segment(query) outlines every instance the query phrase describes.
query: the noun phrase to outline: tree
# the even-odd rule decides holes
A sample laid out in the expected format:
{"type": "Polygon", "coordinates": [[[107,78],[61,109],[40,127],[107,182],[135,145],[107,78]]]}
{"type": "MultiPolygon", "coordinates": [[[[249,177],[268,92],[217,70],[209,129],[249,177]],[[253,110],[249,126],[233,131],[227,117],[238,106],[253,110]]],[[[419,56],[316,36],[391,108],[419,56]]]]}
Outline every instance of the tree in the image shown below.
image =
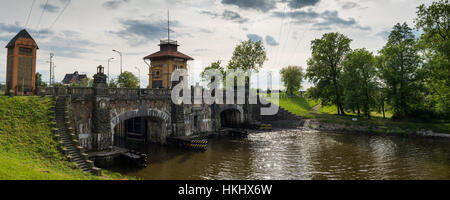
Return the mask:
{"type": "Polygon", "coordinates": [[[417,16],[415,20],[417,30],[421,28],[424,32],[421,37],[420,43],[424,53],[426,61],[425,65],[428,75],[426,81],[426,87],[430,94],[426,97],[426,101],[429,106],[434,112],[439,114],[450,115],[450,44],[450,20],[450,5],[447,0],[441,0],[438,2],[434,2],[429,6],[427,7],[423,4],[418,7],[417,16]]]}
{"type": "Polygon", "coordinates": [[[373,54],[365,49],[356,49],[347,55],[342,64],[343,67],[342,82],[344,90],[344,102],[349,105],[354,107],[355,105],[358,110],[358,116],[360,113],[360,105],[363,106],[363,110],[366,116],[370,119],[370,106],[373,102],[373,95],[376,85],[376,72],[374,64],[374,58],[373,54]]]}
{"type": "Polygon", "coordinates": [[[123,73],[119,75],[118,80],[118,85],[122,88],[138,88],[139,86],[139,81],[137,77],[132,73],[127,71],[124,71],[123,73]]]}
{"type": "Polygon", "coordinates": [[[260,41],[254,42],[250,40],[241,42],[239,45],[237,45],[234,51],[231,59],[228,64],[228,69],[240,69],[246,71],[253,71],[257,72],[262,66],[267,59],[265,49],[263,43],[260,41]]]}
{"type": "Polygon", "coordinates": [[[88,77],[87,77],[85,78],[84,78],[80,80],[77,82],[72,83],[71,87],[72,86],[73,87],[92,87],[93,85],[93,79],[92,79],[88,77]]]}
{"type": "Polygon", "coordinates": [[[380,56],[377,62],[381,78],[387,88],[388,96],[394,112],[394,118],[404,118],[410,114],[413,107],[420,107],[420,99],[424,96],[422,88],[423,72],[421,66],[421,58],[418,53],[416,46],[416,41],[412,32],[412,29],[405,23],[401,24],[399,23],[394,26],[392,31],[389,36],[387,44],[380,50],[380,56]]]}
{"type": "Polygon", "coordinates": [[[213,70],[214,69],[220,72],[222,76],[222,83],[220,84],[224,84],[226,82],[225,77],[225,70],[221,65],[221,61],[219,60],[214,62],[213,62],[207,67],[202,71],[201,76],[202,80],[208,82],[208,83],[212,80],[206,80],[207,74],[205,73],[209,70],[213,70]]]}
{"type": "Polygon", "coordinates": [[[108,85],[109,88],[118,88],[118,84],[116,79],[112,78],[111,78],[108,85]]]}
{"type": "Polygon", "coordinates": [[[428,8],[423,4],[418,7],[417,16],[415,20],[416,28],[419,29],[423,29],[424,33],[421,39],[425,40],[428,46],[439,52],[443,53],[450,60],[450,39],[449,41],[450,33],[450,5],[447,0],[441,0],[438,2],[433,2],[428,8]]]}
{"type": "MultiPolygon", "coordinates": [[[[248,40],[242,42],[236,46],[231,59],[228,64],[228,69],[237,70],[242,70],[250,73],[254,72],[258,72],[259,70],[267,59],[266,52],[263,44],[261,41],[253,42],[252,40],[248,40]]],[[[244,79],[247,84],[251,83],[250,82],[250,77],[244,79]]],[[[237,84],[237,79],[235,79],[235,84],[237,84]]]]}
{"type": "Polygon", "coordinates": [[[290,66],[283,68],[280,72],[284,86],[285,86],[287,94],[294,94],[300,90],[301,88],[301,84],[303,80],[304,75],[301,67],[295,66],[290,66]]]}
{"type": "Polygon", "coordinates": [[[316,86],[318,91],[313,93],[319,95],[315,97],[320,99],[322,103],[328,104],[329,98],[335,99],[333,101],[336,105],[338,114],[345,115],[341,99],[342,95],[342,87],[340,81],[340,77],[342,73],[342,68],[341,63],[346,55],[351,51],[350,44],[352,40],[347,37],[346,36],[336,32],[337,33],[327,33],[323,35],[321,39],[316,39],[311,42],[312,57],[307,62],[308,66],[306,75],[316,86]]]}
{"type": "Polygon", "coordinates": [[[42,74],[40,74],[39,72],[35,74],[35,86],[38,87],[46,87],[47,85],[46,83],[42,81],[42,74]]]}

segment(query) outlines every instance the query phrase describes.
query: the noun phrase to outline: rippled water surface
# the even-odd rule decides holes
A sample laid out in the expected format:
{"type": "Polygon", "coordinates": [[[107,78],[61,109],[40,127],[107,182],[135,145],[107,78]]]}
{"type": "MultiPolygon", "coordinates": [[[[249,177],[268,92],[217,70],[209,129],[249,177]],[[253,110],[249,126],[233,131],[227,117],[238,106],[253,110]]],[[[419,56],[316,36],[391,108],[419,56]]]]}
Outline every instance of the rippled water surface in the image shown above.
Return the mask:
{"type": "Polygon", "coordinates": [[[176,179],[218,179],[222,180],[235,179],[450,179],[450,140],[432,140],[428,139],[373,136],[362,134],[345,134],[325,133],[307,130],[285,130],[276,132],[253,133],[245,139],[222,138],[209,140],[207,152],[193,152],[164,146],[152,145],[148,146],[149,156],[149,164],[147,168],[138,170],[126,169],[118,170],[123,173],[145,179],[169,180],[176,179]]]}

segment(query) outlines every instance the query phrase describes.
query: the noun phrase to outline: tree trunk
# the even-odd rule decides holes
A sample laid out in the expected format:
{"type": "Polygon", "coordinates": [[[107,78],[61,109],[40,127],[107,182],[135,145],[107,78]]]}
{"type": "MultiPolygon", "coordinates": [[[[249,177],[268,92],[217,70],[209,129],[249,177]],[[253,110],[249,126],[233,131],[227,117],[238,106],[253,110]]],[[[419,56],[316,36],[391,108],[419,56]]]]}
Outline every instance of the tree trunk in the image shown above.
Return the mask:
{"type": "Polygon", "coordinates": [[[386,119],[385,114],[384,102],[384,98],[382,101],[382,109],[383,115],[383,119],[386,119]]]}
{"type": "Polygon", "coordinates": [[[357,106],[357,116],[360,117],[360,108],[358,103],[357,106]]]}
{"type": "Polygon", "coordinates": [[[343,106],[340,102],[340,110],[342,115],[346,116],[345,112],[344,111],[343,106]]]}

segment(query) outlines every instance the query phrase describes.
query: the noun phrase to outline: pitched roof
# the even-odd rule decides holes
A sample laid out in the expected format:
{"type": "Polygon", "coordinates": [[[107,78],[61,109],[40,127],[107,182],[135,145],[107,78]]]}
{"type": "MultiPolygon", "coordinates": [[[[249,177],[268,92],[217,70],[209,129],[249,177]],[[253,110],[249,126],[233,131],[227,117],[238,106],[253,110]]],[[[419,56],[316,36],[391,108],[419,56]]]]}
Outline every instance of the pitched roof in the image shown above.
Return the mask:
{"type": "Polygon", "coordinates": [[[64,84],[70,84],[74,82],[78,82],[83,79],[88,77],[86,76],[88,75],[83,74],[79,74],[76,72],[72,74],[66,74],[62,82],[64,84]]]}
{"type": "MultiPolygon", "coordinates": [[[[14,46],[18,38],[24,38],[31,39],[35,42],[34,40],[28,32],[24,29],[22,30],[14,37],[12,39],[6,46],[5,48],[9,48],[14,46]]],[[[38,47],[37,47],[38,49],[40,48],[38,47]]]]}
{"type": "Polygon", "coordinates": [[[168,57],[180,58],[188,60],[194,60],[193,58],[182,53],[177,51],[159,51],[157,52],[152,54],[145,57],[143,58],[146,59],[152,59],[168,57]]]}

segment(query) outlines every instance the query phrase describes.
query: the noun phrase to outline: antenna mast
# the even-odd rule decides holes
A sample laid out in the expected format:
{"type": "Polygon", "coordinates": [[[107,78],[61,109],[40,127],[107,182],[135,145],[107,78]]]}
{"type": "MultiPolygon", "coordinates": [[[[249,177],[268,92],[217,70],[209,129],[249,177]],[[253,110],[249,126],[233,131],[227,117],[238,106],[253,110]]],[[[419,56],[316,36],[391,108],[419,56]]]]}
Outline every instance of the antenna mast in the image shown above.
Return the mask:
{"type": "Polygon", "coordinates": [[[170,21],[169,8],[167,11],[167,15],[168,23],[167,21],[168,25],[168,41],[170,44],[170,21]]]}

